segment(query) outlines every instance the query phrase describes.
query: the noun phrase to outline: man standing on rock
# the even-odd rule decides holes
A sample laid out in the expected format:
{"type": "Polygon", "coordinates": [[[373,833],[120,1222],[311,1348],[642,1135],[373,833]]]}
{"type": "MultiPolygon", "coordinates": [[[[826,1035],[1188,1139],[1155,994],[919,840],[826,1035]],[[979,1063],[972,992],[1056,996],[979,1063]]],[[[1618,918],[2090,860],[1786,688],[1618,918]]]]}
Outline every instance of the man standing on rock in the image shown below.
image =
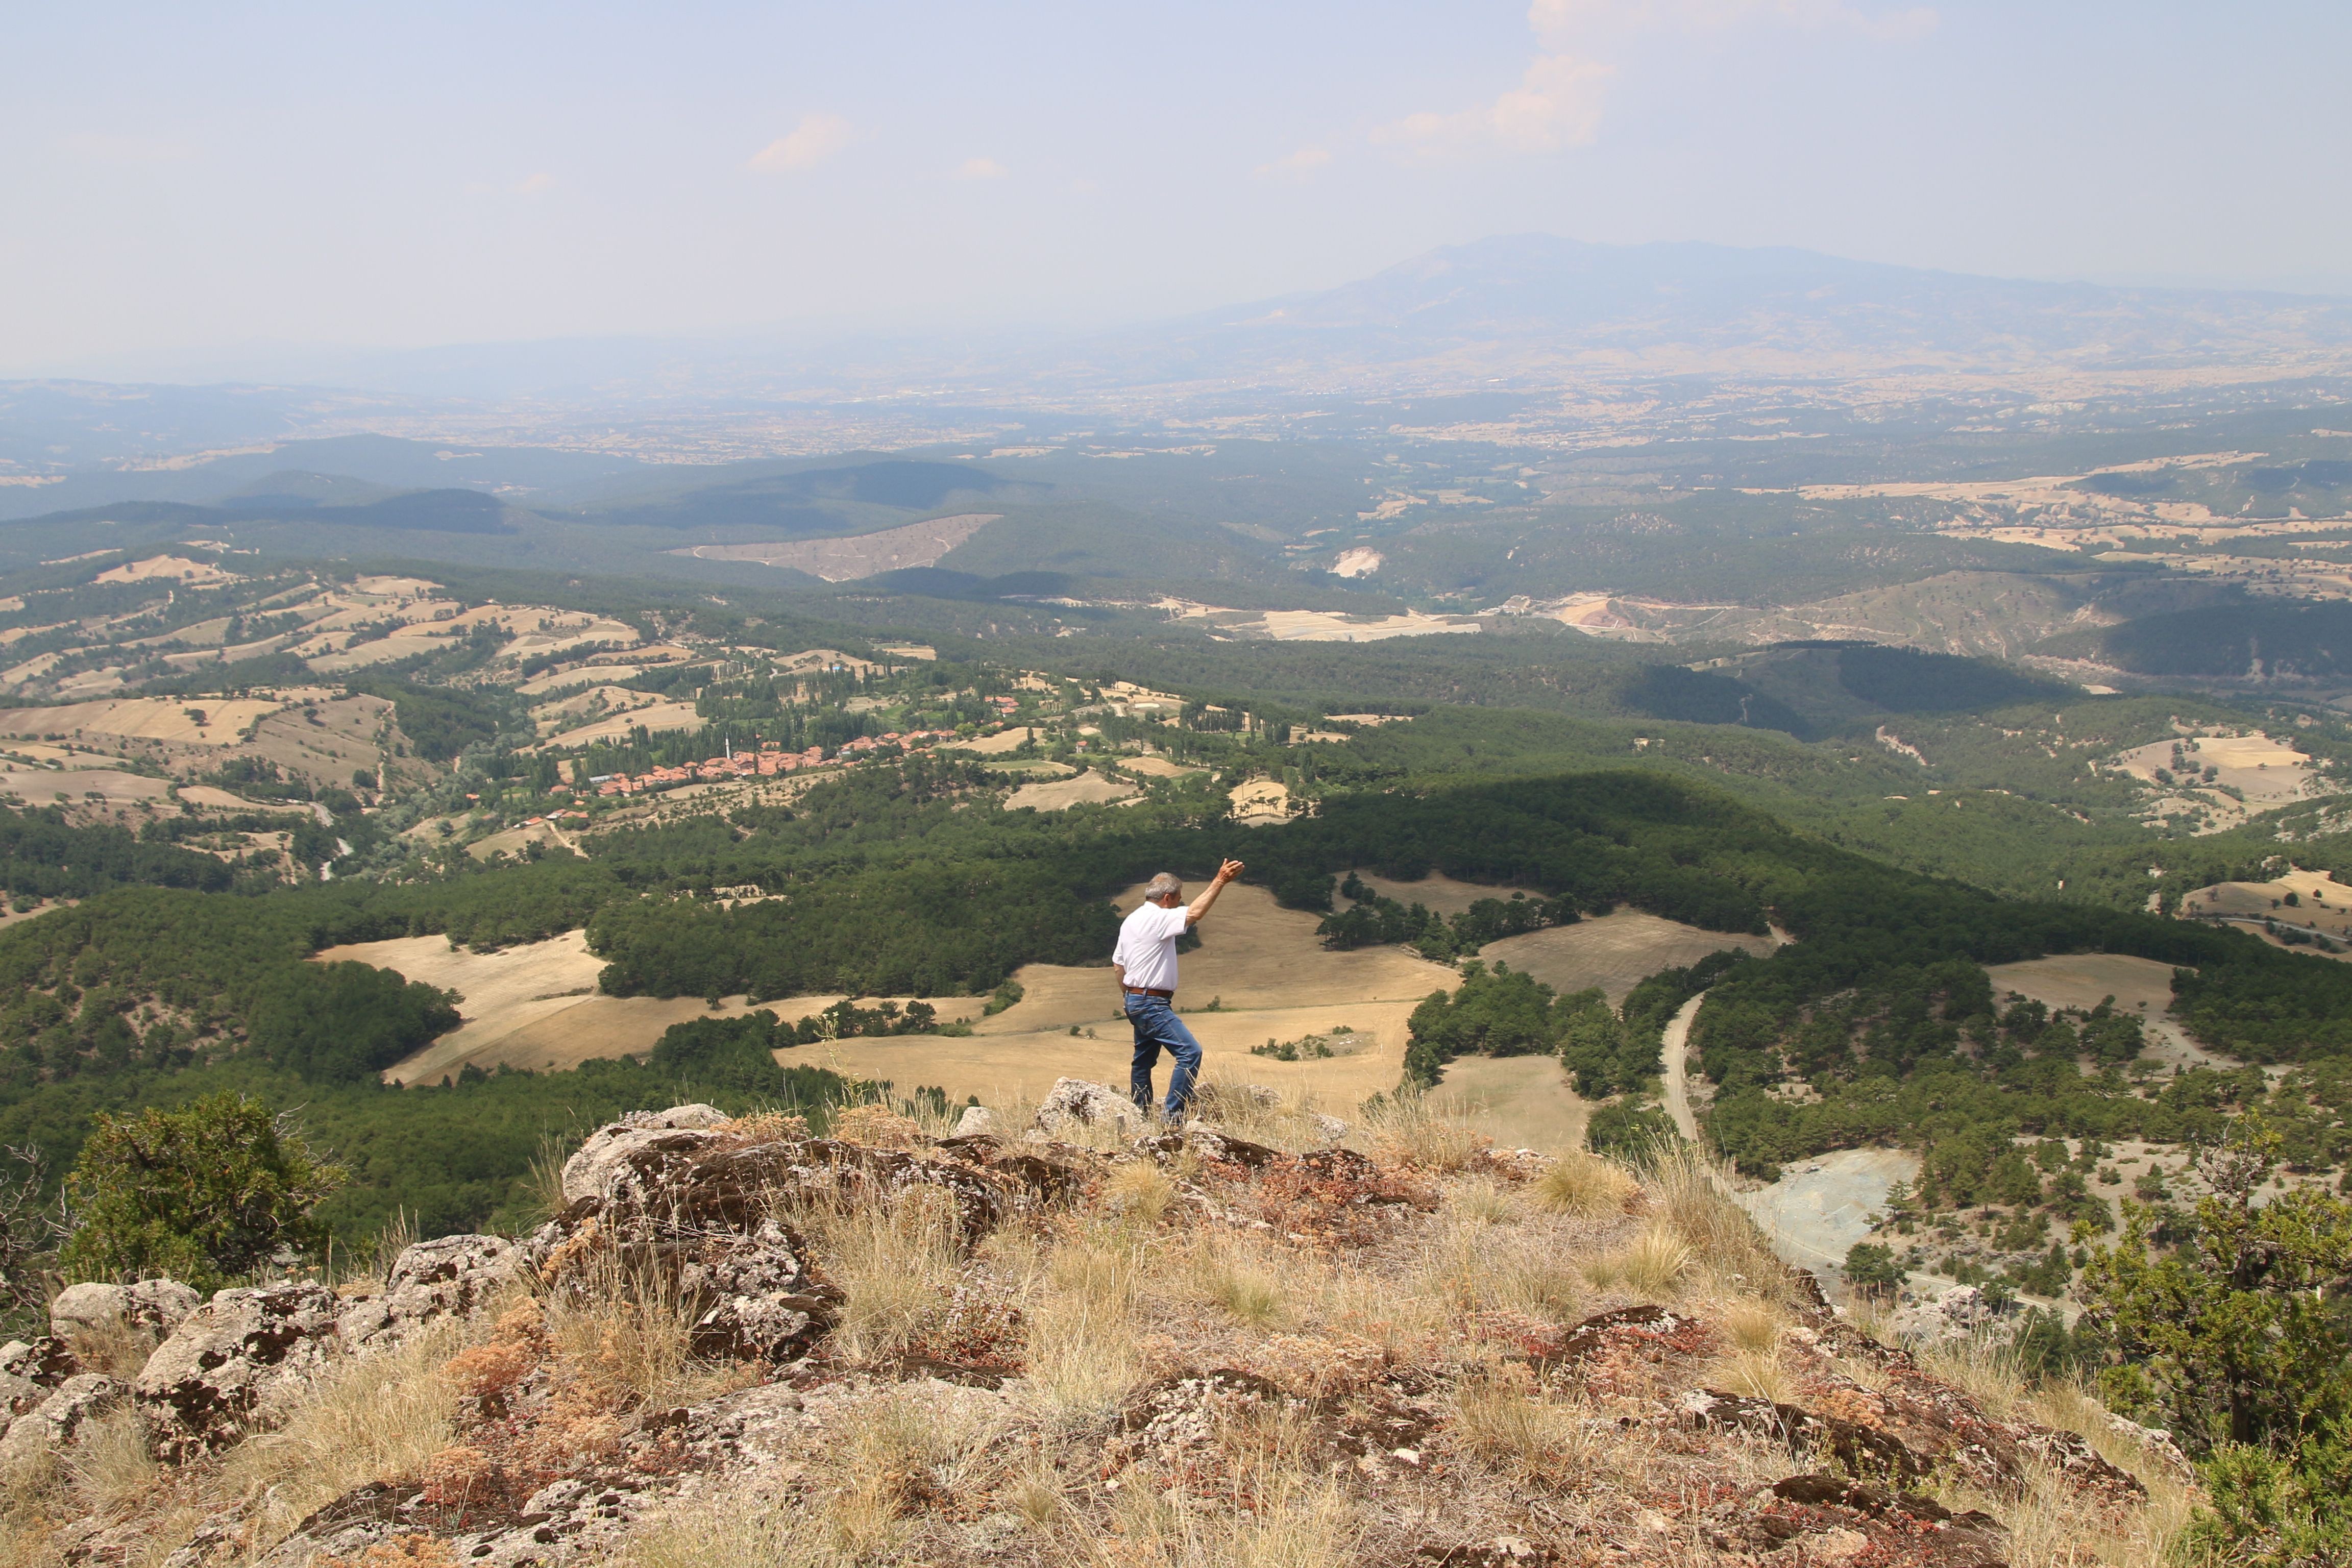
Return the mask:
{"type": "Polygon", "coordinates": [[[1129,1090],[1136,1104],[1148,1113],[1151,1110],[1153,1070],[1163,1047],[1175,1060],[1163,1112],[1170,1121],[1181,1121],[1202,1058],[1201,1047],[1172,1005],[1178,975],[1177,938],[1209,911],[1224,888],[1245,869],[1242,862],[1225,859],[1204,892],[1187,906],[1182,900],[1182,881],[1171,873],[1161,871],[1146,886],[1145,902],[1123,921],[1112,961],[1122,991],[1123,1008],[1135,1034],[1129,1090]]]}

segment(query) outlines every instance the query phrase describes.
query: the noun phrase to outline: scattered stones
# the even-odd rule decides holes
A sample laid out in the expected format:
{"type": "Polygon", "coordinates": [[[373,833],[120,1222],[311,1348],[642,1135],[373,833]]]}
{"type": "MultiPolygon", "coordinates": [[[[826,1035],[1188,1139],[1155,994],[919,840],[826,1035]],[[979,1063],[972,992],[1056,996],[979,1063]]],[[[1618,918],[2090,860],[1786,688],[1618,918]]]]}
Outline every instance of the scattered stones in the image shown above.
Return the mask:
{"type": "Polygon", "coordinates": [[[58,1453],[72,1443],[87,1422],[118,1404],[125,1392],[121,1384],[100,1373],[83,1373],[68,1378],[35,1408],[12,1419],[0,1441],[0,1473],[21,1473],[47,1455],[58,1453]]]}
{"type": "Polygon", "coordinates": [[[402,1251],[389,1274],[383,1293],[355,1301],[342,1311],[338,1321],[339,1335],[346,1348],[361,1348],[395,1342],[414,1327],[444,1317],[471,1315],[518,1276],[523,1264],[521,1247],[505,1237],[466,1234],[417,1243],[402,1251]]]}
{"type": "Polygon", "coordinates": [[[342,1304],[331,1289],[314,1284],[289,1284],[265,1288],[226,1289],[191,1315],[150,1357],[133,1386],[139,1405],[149,1419],[161,1457],[177,1460],[222,1446],[267,1417],[273,1396],[296,1386],[338,1347],[336,1325],[342,1304]]]}
{"type": "Polygon", "coordinates": [[[952,1137],[962,1138],[993,1133],[996,1130],[994,1115],[988,1107],[976,1105],[966,1106],[953,1131],[952,1137]]]}

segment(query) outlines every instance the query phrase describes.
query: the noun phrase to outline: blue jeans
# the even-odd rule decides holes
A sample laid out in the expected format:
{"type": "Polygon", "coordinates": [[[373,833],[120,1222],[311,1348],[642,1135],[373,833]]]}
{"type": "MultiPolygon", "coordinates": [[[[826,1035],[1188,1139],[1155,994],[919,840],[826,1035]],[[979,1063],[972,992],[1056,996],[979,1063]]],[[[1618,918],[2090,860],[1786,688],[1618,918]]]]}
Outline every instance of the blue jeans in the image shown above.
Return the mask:
{"type": "Polygon", "coordinates": [[[1130,993],[1124,994],[1124,1009],[1135,1033],[1130,1080],[1130,1095],[1139,1107],[1150,1112],[1153,1097],[1152,1074],[1163,1047],[1172,1056],[1174,1066],[1165,1103],[1165,1115],[1171,1120],[1181,1119],[1190,1100],[1202,1058],[1202,1047],[1175,1011],[1170,999],[1130,993]]]}

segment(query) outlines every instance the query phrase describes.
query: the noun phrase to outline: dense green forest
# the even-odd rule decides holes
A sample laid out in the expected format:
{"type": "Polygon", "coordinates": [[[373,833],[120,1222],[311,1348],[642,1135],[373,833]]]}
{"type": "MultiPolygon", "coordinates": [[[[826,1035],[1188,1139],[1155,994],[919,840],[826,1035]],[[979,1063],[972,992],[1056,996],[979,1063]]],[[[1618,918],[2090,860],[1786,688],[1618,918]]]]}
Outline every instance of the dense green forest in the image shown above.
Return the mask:
{"type": "MultiPolygon", "coordinates": [[[[297,1103],[359,1175],[336,1203],[359,1224],[397,1206],[482,1215],[511,1203],[519,1148],[571,1115],[585,1121],[686,1080],[677,1055],[551,1079],[509,1074],[439,1089],[386,1089],[373,1076],[450,1026],[446,996],[365,966],[306,962],[336,943],[434,932],[485,949],[585,925],[614,994],[984,994],[1028,962],[1096,963],[1110,945],[1110,893],[1164,866],[1199,876],[1235,844],[1212,794],[1053,816],[1008,810],[968,772],[914,760],[818,784],[793,805],[598,837],[592,856],[237,893],[162,887],[118,888],[0,931],[0,1133],[68,1155],[89,1114],[236,1081],[297,1103]],[[426,1178],[425,1124],[485,1130],[442,1186],[426,1178]],[[769,896],[727,908],[709,889],[750,884],[769,896]]],[[[2090,1116],[2110,1136],[2158,1101],[2068,1087],[2053,1111],[1974,1047],[1992,1013],[1980,965],[2054,952],[2101,950],[2199,966],[2182,988],[2183,1019],[2207,1043],[2246,1060],[2301,1060],[2352,1047],[2352,969],[2269,949],[2252,938],[2087,903],[2022,902],[1894,868],[1787,826],[1716,789],[1647,771],[1624,770],[1334,794],[1318,815],[1251,838],[1249,872],[1290,906],[1328,912],[1334,941],[1389,940],[1396,910],[1338,887],[1352,868],[1409,881],[1433,871],[1520,892],[1411,935],[1464,958],[1497,935],[1629,906],[1711,930],[1754,933],[1775,922],[1799,939],[1771,957],[1654,976],[1605,1025],[1586,998],[1545,1000],[1540,1041],[1456,1029],[1433,1049],[1562,1049],[1589,1093],[1625,1093],[1655,1074],[1657,1031],[1685,996],[1713,984],[1696,1036],[1703,1069],[1717,1086],[1714,1137],[1750,1168],[1843,1142],[1940,1137],[1947,1124],[1920,1105],[1966,1074],[2030,1131],[2090,1116]],[[1821,1098],[1796,1109],[1765,1098],[1772,1085],[1802,1078],[1821,1098]]]]}

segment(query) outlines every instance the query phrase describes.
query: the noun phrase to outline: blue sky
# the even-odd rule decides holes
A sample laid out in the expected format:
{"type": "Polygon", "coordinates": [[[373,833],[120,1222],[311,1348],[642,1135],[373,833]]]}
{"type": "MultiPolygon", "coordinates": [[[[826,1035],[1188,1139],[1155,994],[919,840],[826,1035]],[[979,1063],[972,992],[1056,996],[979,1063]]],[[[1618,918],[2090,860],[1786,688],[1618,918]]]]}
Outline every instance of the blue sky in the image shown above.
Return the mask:
{"type": "Polygon", "coordinates": [[[1878,4],[1871,0],[1539,0],[1512,4],[892,5],[8,5],[0,62],[0,374],[111,370],[230,344],[413,345],[579,335],[1067,325],[1149,318],[1347,280],[1436,245],[1536,229],[1595,240],[1791,244],[1865,258],[2016,276],[2247,285],[2352,293],[2351,6],[2338,4],[1878,4]]]}

